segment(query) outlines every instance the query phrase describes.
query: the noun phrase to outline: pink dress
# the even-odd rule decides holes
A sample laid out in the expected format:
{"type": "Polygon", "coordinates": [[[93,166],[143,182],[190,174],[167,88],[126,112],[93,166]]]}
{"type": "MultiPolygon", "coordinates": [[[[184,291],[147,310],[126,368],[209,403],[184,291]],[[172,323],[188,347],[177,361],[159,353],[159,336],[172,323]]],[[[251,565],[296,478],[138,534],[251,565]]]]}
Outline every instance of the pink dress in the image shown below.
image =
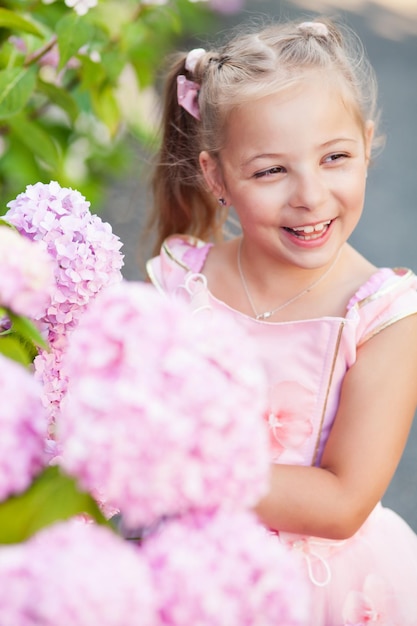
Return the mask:
{"type": "MultiPolygon", "coordinates": [[[[148,262],[148,274],[155,286],[164,293],[185,295],[194,309],[210,307],[228,310],[261,344],[261,350],[270,382],[270,406],[268,420],[272,446],[272,460],[280,464],[318,465],[336,413],[341,385],[347,369],[355,362],[357,347],[384,328],[400,319],[417,312],[417,277],[408,269],[379,269],[357,292],[349,303],[345,317],[328,317],[290,322],[274,323],[256,320],[232,309],[212,295],[200,273],[211,245],[191,237],[173,236],[163,244],[161,254],[148,262]]],[[[378,504],[359,531],[348,540],[338,541],[278,532],[280,540],[303,555],[313,593],[313,609],[310,626],[356,626],[374,624],[389,626],[417,626],[417,536],[396,513],[378,504]]]]}

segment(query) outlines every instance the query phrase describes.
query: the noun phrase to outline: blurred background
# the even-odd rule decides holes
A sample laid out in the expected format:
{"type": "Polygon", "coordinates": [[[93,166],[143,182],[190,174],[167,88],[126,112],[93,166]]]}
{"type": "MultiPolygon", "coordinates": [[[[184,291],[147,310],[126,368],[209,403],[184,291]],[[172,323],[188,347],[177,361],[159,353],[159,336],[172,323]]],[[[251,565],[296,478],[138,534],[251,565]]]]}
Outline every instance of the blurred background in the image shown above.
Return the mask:
{"type": "MultiPolygon", "coordinates": [[[[382,129],[386,135],[386,146],[369,171],[367,198],[363,218],[352,238],[353,245],[378,266],[407,266],[417,272],[417,252],[415,242],[417,231],[417,0],[146,0],[77,0],[75,4],[67,0],[0,0],[0,215],[5,212],[7,203],[30,184],[57,180],[61,185],[79,189],[91,203],[92,210],[108,221],[124,243],[125,278],[136,281],[144,278],[144,261],[149,257],[151,241],[141,239],[150,203],[149,178],[158,120],[158,92],[161,66],[168,53],[175,48],[209,47],[238,25],[257,20],[300,18],[307,20],[319,15],[330,16],[352,27],[361,38],[379,80],[382,129]]],[[[404,516],[417,533],[417,426],[416,422],[397,473],[383,501],[404,516]]]]}

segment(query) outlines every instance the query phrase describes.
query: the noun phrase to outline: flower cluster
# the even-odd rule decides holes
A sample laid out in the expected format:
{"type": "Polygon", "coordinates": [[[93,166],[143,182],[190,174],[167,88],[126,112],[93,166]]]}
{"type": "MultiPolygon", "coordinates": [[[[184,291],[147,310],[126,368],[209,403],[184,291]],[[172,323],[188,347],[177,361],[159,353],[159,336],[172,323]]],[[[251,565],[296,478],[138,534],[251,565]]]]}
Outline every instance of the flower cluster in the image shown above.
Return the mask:
{"type": "Polygon", "coordinates": [[[230,509],[252,507],[266,491],[269,475],[269,455],[266,430],[262,421],[266,398],[266,381],[253,344],[245,337],[245,358],[242,358],[243,331],[227,316],[205,318],[193,317],[184,303],[164,299],[150,284],[126,282],[103,291],[93,302],[73,333],[62,367],[69,381],[69,388],[57,426],[65,471],[79,478],[82,488],[101,491],[108,503],[121,509],[127,527],[151,524],[162,516],[173,515],[196,508],[210,510],[222,506],[230,509]]]}
{"type": "Polygon", "coordinates": [[[51,299],[51,294],[54,287],[54,268],[53,261],[49,254],[45,251],[40,243],[29,241],[10,227],[0,227],[0,305],[10,309],[17,314],[30,317],[35,320],[44,316],[51,299]]]}
{"type": "Polygon", "coordinates": [[[61,364],[64,352],[62,345],[59,349],[45,350],[41,350],[34,360],[34,371],[35,377],[40,383],[42,387],[42,398],[43,404],[47,412],[48,426],[48,437],[54,438],[55,422],[56,418],[59,414],[62,400],[67,390],[68,380],[64,375],[62,371],[61,364]]]}
{"type": "Polygon", "coordinates": [[[44,403],[49,413],[49,422],[53,424],[60,409],[60,404],[66,390],[67,380],[61,375],[60,364],[62,353],[66,348],[68,335],[76,326],[88,304],[103,288],[122,280],[121,268],[123,264],[123,256],[120,251],[122,245],[118,237],[113,234],[110,224],[90,212],[90,204],[78,191],[65,188],[53,181],[48,184],[38,183],[30,185],[9,204],[5,219],[17,228],[21,234],[45,248],[55,262],[55,284],[47,310],[39,319],[39,328],[51,345],[52,352],[41,351],[35,360],[36,373],[44,388],[44,403]]]}
{"type": "Polygon", "coordinates": [[[46,328],[48,340],[53,344],[74,327],[89,301],[105,286],[118,282],[122,279],[120,270],[123,264],[123,257],[120,252],[121,242],[112,232],[111,226],[89,211],[90,203],[77,191],[62,187],[53,181],[48,184],[39,183],[27,186],[26,191],[9,203],[5,219],[16,227],[20,233],[32,240],[39,241],[55,260],[55,271],[56,287],[52,294],[51,302],[42,321],[46,328]]]}
{"type": "Polygon", "coordinates": [[[309,623],[309,609],[305,576],[294,556],[260,526],[248,512],[229,513],[218,512],[211,516],[196,515],[167,523],[158,533],[148,539],[142,549],[150,568],[158,594],[157,598],[159,614],[157,623],[175,626],[186,624],[198,624],[202,626],[221,624],[244,626],[268,626],[282,624],[286,626],[298,626],[309,623]]]}
{"type": "Polygon", "coordinates": [[[58,523],[40,532],[24,544],[4,547],[0,550],[0,619],[2,626],[55,626],[60,623],[69,626],[89,626],[94,623],[103,626],[156,626],[155,615],[155,597],[149,570],[138,552],[108,529],[74,520],[58,523]]]}
{"type": "Polygon", "coordinates": [[[253,342],[230,317],[215,313],[210,316],[193,316],[183,301],[169,301],[147,284],[125,282],[99,293],[73,332],[61,367],[70,382],[56,430],[61,451],[61,464],[67,473],[77,477],[82,487],[92,492],[100,490],[106,502],[121,509],[123,530],[140,532],[142,542],[136,549],[149,570],[156,599],[155,625],[179,626],[186,624],[242,626],[301,625],[308,621],[308,598],[306,581],[299,560],[268,533],[248,511],[266,491],[269,474],[269,451],[266,427],[262,419],[266,401],[266,381],[253,342]]]}
{"type": "Polygon", "coordinates": [[[41,389],[30,373],[20,365],[0,355],[0,394],[1,398],[0,415],[0,502],[12,494],[20,493],[26,489],[34,477],[43,468],[44,452],[44,440],[46,436],[46,416],[40,399],[41,389]]]}

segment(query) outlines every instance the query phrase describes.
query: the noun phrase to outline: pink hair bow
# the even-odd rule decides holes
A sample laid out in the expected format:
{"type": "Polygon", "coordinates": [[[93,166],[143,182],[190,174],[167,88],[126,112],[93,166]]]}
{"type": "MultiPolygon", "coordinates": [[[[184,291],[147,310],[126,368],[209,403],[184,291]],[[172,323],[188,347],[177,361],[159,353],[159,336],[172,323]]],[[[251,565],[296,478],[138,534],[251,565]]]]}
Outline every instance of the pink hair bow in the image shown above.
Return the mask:
{"type": "Polygon", "coordinates": [[[201,120],[198,102],[198,94],[200,89],[200,85],[187,79],[184,75],[177,75],[177,98],[178,104],[196,119],[201,120]]]}

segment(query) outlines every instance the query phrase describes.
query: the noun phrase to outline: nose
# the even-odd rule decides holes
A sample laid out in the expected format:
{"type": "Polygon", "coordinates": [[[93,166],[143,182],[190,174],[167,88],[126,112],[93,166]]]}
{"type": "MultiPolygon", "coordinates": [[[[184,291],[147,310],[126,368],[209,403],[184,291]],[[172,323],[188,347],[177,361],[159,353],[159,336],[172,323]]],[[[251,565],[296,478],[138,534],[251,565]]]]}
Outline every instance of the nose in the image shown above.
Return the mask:
{"type": "Polygon", "coordinates": [[[291,207],[296,208],[304,209],[312,211],[320,207],[326,198],[326,187],[324,178],[322,172],[318,171],[314,168],[308,169],[293,173],[291,184],[289,203],[291,207]]]}

